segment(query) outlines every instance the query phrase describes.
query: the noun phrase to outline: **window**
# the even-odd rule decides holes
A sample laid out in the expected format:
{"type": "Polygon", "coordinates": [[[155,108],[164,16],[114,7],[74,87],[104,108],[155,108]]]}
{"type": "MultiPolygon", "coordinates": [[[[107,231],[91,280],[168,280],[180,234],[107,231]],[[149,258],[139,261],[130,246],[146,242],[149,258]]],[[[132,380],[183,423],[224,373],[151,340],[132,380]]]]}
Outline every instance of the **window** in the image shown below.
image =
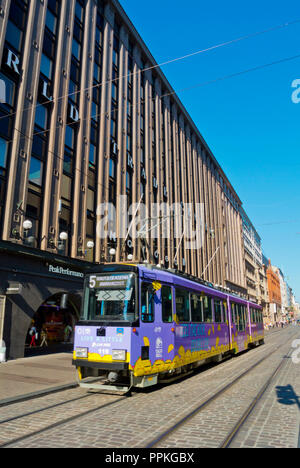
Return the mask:
{"type": "Polygon", "coordinates": [[[5,98],[6,104],[7,104],[12,107],[14,106],[15,85],[15,83],[7,77],[1,73],[0,74],[0,78],[5,84],[5,98]]]}
{"type": "Polygon", "coordinates": [[[73,155],[65,148],[64,158],[63,167],[63,171],[68,174],[72,175],[73,171],[73,155]]]}
{"type": "Polygon", "coordinates": [[[39,126],[42,129],[47,129],[48,115],[48,111],[46,107],[41,105],[37,105],[36,108],[35,120],[35,124],[39,126]]]}
{"type": "Polygon", "coordinates": [[[46,21],[46,26],[54,35],[56,31],[56,29],[57,19],[52,12],[48,9],[47,8],[46,21]]]}
{"type": "Polygon", "coordinates": [[[161,290],[162,310],[162,321],[165,322],[169,323],[173,321],[172,314],[172,291],[171,287],[167,286],[162,286],[161,290]]]}
{"type": "Polygon", "coordinates": [[[90,144],[89,159],[90,166],[95,166],[96,162],[96,146],[94,144],[90,144]]]}
{"type": "Polygon", "coordinates": [[[76,39],[73,39],[72,46],[72,55],[79,61],[80,61],[81,53],[81,46],[76,39]]]}
{"type": "Polygon", "coordinates": [[[203,322],[203,306],[202,299],[201,295],[191,293],[191,318],[192,322],[203,322]]]}
{"type": "Polygon", "coordinates": [[[84,15],[84,11],[83,7],[79,1],[77,1],[75,7],[75,15],[77,19],[81,22],[83,22],[84,15]]]}
{"type": "Polygon", "coordinates": [[[177,289],[176,290],[176,312],[177,318],[179,322],[189,322],[190,320],[189,294],[188,291],[177,289]]]}
{"type": "Polygon", "coordinates": [[[228,321],[227,310],[227,302],[223,301],[223,321],[226,322],[228,321]]]}
{"type": "Polygon", "coordinates": [[[246,307],[240,304],[234,304],[235,315],[235,319],[234,322],[236,323],[238,332],[239,331],[244,331],[246,326],[245,308],[246,307]]]}
{"type": "Polygon", "coordinates": [[[203,321],[206,323],[212,323],[213,319],[212,308],[211,298],[207,296],[202,296],[203,306],[203,321]]]}
{"type": "Polygon", "coordinates": [[[16,50],[20,52],[21,51],[22,35],[23,34],[9,19],[7,26],[6,37],[6,41],[8,41],[16,50]]]}
{"type": "Polygon", "coordinates": [[[71,201],[72,187],[72,179],[64,174],[63,173],[62,180],[62,189],[61,194],[62,198],[63,198],[68,201],[71,201]]]}
{"type": "Polygon", "coordinates": [[[1,138],[0,139],[0,167],[6,168],[6,163],[8,148],[8,142],[5,140],[1,138]]]}
{"type": "Polygon", "coordinates": [[[95,194],[93,190],[88,189],[87,194],[87,209],[92,212],[94,212],[95,208],[94,209],[94,204],[95,194]]]}
{"type": "Polygon", "coordinates": [[[231,303],[230,306],[231,309],[232,323],[235,324],[237,323],[236,314],[235,306],[237,306],[233,303],[231,303]]]}
{"type": "Polygon", "coordinates": [[[222,308],[221,301],[218,299],[214,299],[214,310],[215,322],[218,323],[222,323],[222,308]]]}
{"type": "Polygon", "coordinates": [[[110,159],[109,166],[109,176],[114,179],[116,178],[116,165],[114,160],[112,159],[110,159]]]}
{"type": "Polygon", "coordinates": [[[52,74],[52,70],[53,64],[52,60],[50,60],[43,52],[41,60],[41,73],[43,73],[47,78],[51,80],[52,74]]]}
{"type": "Polygon", "coordinates": [[[154,295],[155,293],[153,289],[152,284],[146,283],[142,283],[141,292],[141,318],[143,322],[147,323],[154,322],[154,295]]]}
{"type": "Polygon", "coordinates": [[[43,163],[39,160],[33,157],[31,157],[30,166],[29,177],[29,181],[35,184],[40,186],[42,185],[43,167],[43,163]]]}

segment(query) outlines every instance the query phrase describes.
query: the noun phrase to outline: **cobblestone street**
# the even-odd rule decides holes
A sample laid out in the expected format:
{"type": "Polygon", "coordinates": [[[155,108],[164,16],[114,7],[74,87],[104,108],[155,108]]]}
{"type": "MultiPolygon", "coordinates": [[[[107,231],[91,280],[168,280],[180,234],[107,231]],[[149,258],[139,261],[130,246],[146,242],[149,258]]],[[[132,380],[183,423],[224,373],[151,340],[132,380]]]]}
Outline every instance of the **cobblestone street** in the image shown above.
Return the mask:
{"type": "Polygon", "coordinates": [[[298,328],[290,327],[284,330],[272,332],[266,336],[266,344],[220,364],[204,368],[195,374],[175,383],[133,393],[131,399],[118,395],[108,395],[97,393],[89,393],[79,388],[71,389],[34,399],[1,407],[1,429],[0,444],[4,447],[83,447],[125,448],[147,447],[150,442],[178,422],[201,404],[271,352],[270,356],[259,364],[230,388],[220,394],[218,398],[188,419],[154,447],[186,448],[219,447],[223,440],[280,362],[284,361],[280,370],[231,443],[231,447],[298,447],[300,413],[299,406],[300,385],[299,368],[291,359],[292,341],[300,336],[298,328]]]}

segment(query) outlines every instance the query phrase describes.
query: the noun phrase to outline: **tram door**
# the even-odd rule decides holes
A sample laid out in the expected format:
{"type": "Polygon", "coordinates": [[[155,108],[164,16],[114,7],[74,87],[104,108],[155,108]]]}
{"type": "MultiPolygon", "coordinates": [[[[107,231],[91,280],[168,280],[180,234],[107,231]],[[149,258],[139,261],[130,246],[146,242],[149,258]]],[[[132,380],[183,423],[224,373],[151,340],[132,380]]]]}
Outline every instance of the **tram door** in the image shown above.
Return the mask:
{"type": "Polygon", "coordinates": [[[151,283],[146,282],[142,282],[141,287],[141,315],[140,326],[141,336],[143,340],[142,347],[142,356],[148,354],[152,364],[157,361],[165,361],[171,359],[170,353],[174,348],[174,334],[171,330],[173,326],[172,305],[172,286],[164,285],[156,281],[151,283]]]}

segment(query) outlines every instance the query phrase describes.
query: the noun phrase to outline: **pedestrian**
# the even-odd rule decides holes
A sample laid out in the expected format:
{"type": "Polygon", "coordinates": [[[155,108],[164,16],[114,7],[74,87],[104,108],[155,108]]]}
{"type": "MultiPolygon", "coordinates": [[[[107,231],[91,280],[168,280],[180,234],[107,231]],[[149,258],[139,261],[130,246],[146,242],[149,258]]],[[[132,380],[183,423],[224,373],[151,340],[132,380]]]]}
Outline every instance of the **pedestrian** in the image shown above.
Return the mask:
{"type": "Polygon", "coordinates": [[[31,337],[30,347],[34,347],[37,346],[36,341],[38,338],[38,333],[36,328],[33,323],[30,329],[29,334],[31,337]]]}
{"type": "Polygon", "coordinates": [[[47,328],[44,328],[43,326],[41,333],[41,342],[40,347],[44,346],[42,345],[48,346],[47,340],[48,334],[47,328]]]}
{"type": "Polygon", "coordinates": [[[68,342],[72,332],[73,331],[71,326],[68,324],[67,324],[64,330],[64,341],[67,342],[68,342]]]}

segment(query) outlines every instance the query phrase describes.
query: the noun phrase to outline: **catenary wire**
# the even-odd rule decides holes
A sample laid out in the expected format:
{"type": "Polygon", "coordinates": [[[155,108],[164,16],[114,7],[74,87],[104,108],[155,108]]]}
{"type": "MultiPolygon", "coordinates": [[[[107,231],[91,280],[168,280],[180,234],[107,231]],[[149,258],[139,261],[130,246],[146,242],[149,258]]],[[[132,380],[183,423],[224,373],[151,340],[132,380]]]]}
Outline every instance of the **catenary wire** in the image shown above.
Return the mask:
{"type": "MultiPolygon", "coordinates": [[[[198,87],[210,84],[219,81],[232,78],[243,74],[258,70],[263,68],[268,67],[288,61],[300,58],[300,54],[295,56],[282,59],[270,63],[255,67],[239,72],[221,77],[207,82],[200,83],[197,85],[193,85],[193,87],[198,87]]],[[[15,127],[14,126],[14,130],[18,131],[22,135],[24,139],[26,138],[32,141],[34,136],[40,134],[44,134],[48,132],[53,129],[44,130],[39,132],[34,133],[30,136],[24,133],[20,130],[15,127]]],[[[47,152],[51,154],[64,162],[64,158],[55,152],[48,150],[47,152]]],[[[83,176],[88,177],[88,174],[84,170],[74,167],[74,170],[78,171],[78,172],[83,174],[83,176]]],[[[106,190],[110,190],[107,186],[98,181],[97,181],[95,185],[100,186],[106,190]]],[[[159,99],[166,96],[171,94],[167,93],[159,97],[159,99]]],[[[100,116],[108,113],[101,113],[95,116],[100,116]]],[[[138,104],[138,101],[135,103],[130,106],[134,106],[138,104]]],[[[76,123],[72,122],[72,123],[64,125],[73,125],[76,123]]],[[[81,122],[86,120],[88,119],[81,119],[81,122]]],[[[152,96],[148,98],[152,101],[152,96]]],[[[10,143],[14,141],[12,140],[7,142],[10,143]]],[[[172,94],[176,94],[175,90],[172,94]]],[[[113,112],[114,112],[118,109],[114,109],[113,112]]],[[[60,128],[60,125],[55,128],[60,128]]],[[[184,89],[191,89],[191,87],[184,89]]],[[[95,117],[94,115],[89,118],[95,117]]]]}
{"type": "MultiPolygon", "coordinates": [[[[259,31],[252,33],[221,43],[214,45],[210,47],[193,52],[180,57],[156,64],[152,66],[128,74],[93,85],[89,87],[67,94],[45,102],[42,104],[36,104],[32,106],[25,108],[22,112],[36,108],[47,103],[53,103],[60,100],[73,96],[81,92],[85,92],[93,89],[110,83],[116,81],[127,78],[141,73],[147,71],[169,64],[182,60],[216,49],[223,47],[248,39],[252,38],[281,29],[300,23],[300,18],[292,21],[283,23],[279,25],[274,26],[270,28],[259,31]]],[[[16,115],[17,111],[8,115],[8,116],[0,116],[0,120],[9,116],[11,116],[16,115]]]]}
{"type": "MultiPolygon", "coordinates": [[[[290,61],[295,60],[300,58],[300,54],[294,56],[288,57],[275,61],[254,67],[247,69],[231,74],[220,77],[183,88],[173,92],[163,94],[158,97],[160,101],[163,97],[168,97],[181,92],[215,83],[236,77],[252,72],[290,61]]],[[[115,107],[110,111],[104,111],[86,118],[80,119],[80,122],[84,122],[88,120],[97,118],[108,114],[109,115],[121,111],[123,107],[115,107]]],[[[56,127],[43,130],[34,133],[30,136],[25,134],[15,127],[14,126],[14,130],[16,130],[23,135],[24,138],[33,139],[32,137],[43,134],[45,134],[51,131],[61,128],[61,125],[57,125],[56,127]]],[[[138,105],[139,103],[144,104],[148,100],[137,100],[135,103],[131,103],[129,107],[133,107],[138,105]]],[[[64,127],[75,125],[79,122],[66,123],[64,127]]],[[[149,96],[148,101],[155,100],[156,97],[149,96]]],[[[7,144],[12,142],[15,140],[7,140],[7,144]]],[[[9,114],[5,117],[11,116],[13,114],[9,114]]]]}
{"type": "MultiPolygon", "coordinates": [[[[256,226],[271,226],[279,224],[295,224],[300,223],[300,218],[299,220],[279,221],[270,222],[257,224],[256,226]]],[[[100,182],[96,182],[96,184],[94,185],[100,186],[105,189],[109,191],[109,187],[100,182]]],[[[64,158],[60,156],[56,153],[49,150],[48,152],[52,154],[64,162],[64,158]]],[[[82,176],[88,177],[88,174],[84,171],[80,169],[77,168],[73,168],[84,175],[82,176]]],[[[214,230],[222,230],[224,225],[220,226],[216,225],[215,227],[214,225],[214,230]]],[[[22,133],[20,130],[16,129],[18,132],[22,133]]],[[[25,136],[29,139],[31,137],[25,136]]],[[[295,234],[300,234],[300,232],[298,233],[295,234]]]]}

